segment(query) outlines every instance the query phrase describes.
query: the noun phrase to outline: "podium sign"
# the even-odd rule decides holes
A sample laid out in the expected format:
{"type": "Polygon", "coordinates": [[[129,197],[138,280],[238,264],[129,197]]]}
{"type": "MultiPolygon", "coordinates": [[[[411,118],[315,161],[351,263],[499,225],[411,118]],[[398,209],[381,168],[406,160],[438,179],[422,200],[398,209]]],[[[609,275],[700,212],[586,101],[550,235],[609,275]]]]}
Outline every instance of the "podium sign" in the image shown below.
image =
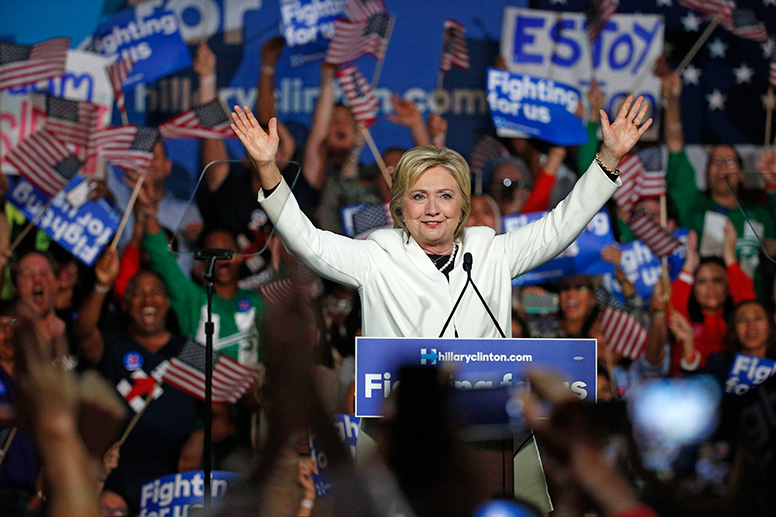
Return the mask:
{"type": "Polygon", "coordinates": [[[536,368],[552,370],[560,374],[568,383],[569,388],[582,399],[594,401],[596,396],[596,341],[592,339],[447,339],[425,338],[375,338],[357,337],[356,342],[356,416],[361,417],[380,417],[384,401],[396,387],[399,369],[406,365],[423,365],[452,366],[454,370],[452,382],[456,389],[494,388],[500,386],[516,386],[524,381],[525,371],[536,368]]]}

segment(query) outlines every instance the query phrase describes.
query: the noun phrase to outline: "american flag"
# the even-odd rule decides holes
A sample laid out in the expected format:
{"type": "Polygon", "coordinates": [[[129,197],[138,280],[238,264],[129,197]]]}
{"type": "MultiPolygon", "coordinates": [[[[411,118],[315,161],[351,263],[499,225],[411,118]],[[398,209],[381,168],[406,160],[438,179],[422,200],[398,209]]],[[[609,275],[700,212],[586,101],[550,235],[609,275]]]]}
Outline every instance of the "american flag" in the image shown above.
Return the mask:
{"type": "Polygon", "coordinates": [[[91,143],[92,148],[115,165],[143,174],[148,172],[153,155],[154,148],[160,137],[159,129],[139,126],[123,126],[94,132],[91,143]]]}
{"type": "Polygon", "coordinates": [[[7,157],[8,162],[23,176],[35,186],[49,196],[54,196],[65,187],[84,163],[77,158],[66,148],[64,144],[44,129],[36,132],[21,141],[10,153],[7,157]]]}
{"type": "Polygon", "coordinates": [[[132,58],[131,54],[124,59],[117,60],[116,62],[106,68],[107,74],[111,84],[114,93],[115,103],[122,116],[126,116],[126,108],[124,100],[123,86],[127,78],[131,72],[135,64],[133,57],[132,58]]]}
{"type": "Polygon", "coordinates": [[[608,22],[611,16],[615,14],[619,6],[619,0],[593,0],[587,13],[587,31],[588,39],[591,44],[597,40],[601,32],[608,22]]]}
{"type": "Polygon", "coordinates": [[[664,228],[656,221],[640,211],[631,217],[628,224],[637,238],[641,240],[648,246],[655,256],[662,257],[669,256],[682,247],[681,242],[672,235],[668,230],[664,228]]]}
{"type": "Polygon", "coordinates": [[[659,146],[655,146],[639,151],[638,156],[642,163],[644,168],[642,178],[638,184],[637,199],[649,197],[658,197],[666,194],[665,177],[665,172],[662,165],[662,152],[659,146]]]}
{"type": "Polygon", "coordinates": [[[774,57],[774,59],[770,61],[769,72],[769,84],[772,88],[776,89],[776,57],[774,57]]]}
{"type": "Polygon", "coordinates": [[[637,321],[635,317],[625,312],[607,306],[602,310],[601,325],[602,334],[610,347],[621,356],[633,359],[638,359],[643,353],[648,337],[647,332],[641,324],[637,321]]]}
{"type": "Polygon", "coordinates": [[[231,119],[218,98],[186,112],[161,125],[159,129],[165,138],[235,138],[236,136],[230,127],[231,119]]]}
{"type": "Polygon", "coordinates": [[[384,57],[388,42],[387,35],[391,21],[391,17],[384,13],[378,13],[365,20],[357,22],[351,22],[340,20],[335,20],[335,33],[329,45],[325,60],[327,64],[337,65],[353,61],[365,54],[370,54],[380,60],[384,57]]]}
{"type": "Polygon", "coordinates": [[[349,65],[336,71],[339,84],[343,92],[355,119],[362,127],[367,128],[371,127],[376,121],[376,112],[378,104],[371,86],[355,66],[349,65]]]}
{"type": "Polygon", "coordinates": [[[638,195],[640,191],[644,173],[644,167],[641,161],[635,153],[631,153],[624,158],[620,163],[619,168],[621,176],[622,186],[617,190],[613,196],[618,206],[624,210],[629,212],[638,200],[638,195]]]}
{"type": "Polygon", "coordinates": [[[393,226],[393,221],[388,203],[365,204],[360,210],[352,214],[352,219],[355,236],[361,236],[370,233],[374,230],[381,228],[389,228],[393,226]]]}
{"type": "Polygon", "coordinates": [[[374,15],[388,12],[383,0],[347,0],[345,7],[345,11],[349,20],[354,22],[367,20],[374,15]]]}
{"type": "MultiPolygon", "coordinates": [[[[203,401],[205,397],[206,348],[190,339],[178,355],[170,361],[170,365],[164,372],[163,381],[203,401]]],[[[218,403],[234,403],[241,397],[258,377],[259,371],[255,368],[243,365],[226,356],[213,352],[212,387],[212,401],[218,403]]]]}
{"type": "Polygon", "coordinates": [[[97,125],[99,109],[97,105],[87,101],[65,99],[46,94],[46,130],[62,142],[83,146],[89,146],[90,137],[97,125]]]}
{"type": "Polygon", "coordinates": [[[440,62],[440,70],[444,72],[450,71],[453,65],[464,70],[469,70],[469,58],[467,45],[465,37],[465,27],[463,24],[451,19],[446,19],[444,23],[444,34],[442,50],[442,54],[440,62]]]}
{"type": "Polygon", "coordinates": [[[768,34],[765,25],[758,20],[754,12],[749,9],[737,9],[732,12],[731,17],[725,17],[721,20],[721,24],[724,28],[740,37],[759,42],[766,42],[768,39],[768,34]]]}
{"type": "Polygon", "coordinates": [[[61,76],[64,74],[67,55],[67,51],[70,45],[70,38],[59,37],[44,41],[34,45],[25,45],[13,43],[6,41],[0,41],[0,90],[24,85],[30,83],[61,76]]]}
{"type": "Polygon", "coordinates": [[[509,157],[509,150],[497,139],[490,135],[483,135],[475,144],[472,150],[470,162],[470,167],[472,175],[477,176],[481,175],[484,168],[489,161],[496,159],[509,157]]]}
{"type": "Polygon", "coordinates": [[[736,7],[735,2],[724,0],[679,0],[679,4],[689,9],[697,10],[709,14],[715,15],[730,16],[736,7]]]}

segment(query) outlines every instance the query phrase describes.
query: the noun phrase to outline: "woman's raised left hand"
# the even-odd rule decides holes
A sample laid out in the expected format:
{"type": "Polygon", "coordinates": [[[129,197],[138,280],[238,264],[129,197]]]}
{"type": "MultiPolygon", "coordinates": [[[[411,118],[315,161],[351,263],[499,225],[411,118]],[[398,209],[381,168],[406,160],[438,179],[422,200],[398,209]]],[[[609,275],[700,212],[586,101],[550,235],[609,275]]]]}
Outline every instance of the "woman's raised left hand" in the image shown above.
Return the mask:
{"type": "Polygon", "coordinates": [[[621,107],[617,116],[611,123],[605,111],[599,110],[601,118],[601,127],[603,138],[603,143],[600,153],[600,158],[606,166],[614,170],[622,157],[626,155],[652,124],[654,119],[650,118],[643,122],[649,107],[644,102],[644,97],[638,97],[634,103],[633,96],[629,96],[621,107]]]}

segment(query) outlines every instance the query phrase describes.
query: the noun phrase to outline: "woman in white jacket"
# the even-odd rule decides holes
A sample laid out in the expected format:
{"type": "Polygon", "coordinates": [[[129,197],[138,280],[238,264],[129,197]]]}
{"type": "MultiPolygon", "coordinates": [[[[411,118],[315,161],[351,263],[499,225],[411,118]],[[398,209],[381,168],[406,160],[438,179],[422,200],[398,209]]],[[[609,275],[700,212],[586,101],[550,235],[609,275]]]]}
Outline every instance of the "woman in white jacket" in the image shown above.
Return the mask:
{"type": "MultiPolygon", "coordinates": [[[[374,231],[367,240],[356,240],[316,229],[301,211],[275,164],[278,141],[276,121],[270,120],[268,132],[263,131],[248,108],[235,107],[233,129],[246,148],[259,172],[262,187],[259,200],[286,246],[296,257],[320,275],[358,289],[363,309],[363,335],[373,337],[438,337],[443,325],[466,281],[466,274],[461,266],[465,253],[472,253],[472,277],[504,331],[511,334],[511,280],[555,257],[573,241],[621,184],[617,169],[619,162],[651,124],[652,118],[643,123],[647,108],[639,97],[635,102],[629,97],[613,122],[601,111],[603,143],[599,154],[568,196],[543,219],[501,235],[486,227],[464,228],[470,209],[470,178],[468,165],[458,153],[449,149],[420,146],[406,152],[396,167],[391,188],[391,212],[399,228],[374,231]]],[[[498,333],[474,291],[463,298],[443,337],[498,337],[498,333]]]]}
{"type": "MultiPolygon", "coordinates": [[[[265,133],[248,108],[235,107],[232,127],[259,171],[262,189],[258,198],[288,250],[319,275],[358,289],[362,305],[363,336],[374,337],[438,337],[468,277],[462,267],[464,254],[472,254],[472,278],[507,335],[511,335],[511,280],[560,254],[579,234],[621,184],[617,164],[651,125],[652,119],[644,120],[647,108],[642,99],[628,98],[612,124],[601,110],[602,147],[585,174],[578,181],[571,193],[547,217],[499,236],[489,227],[464,227],[471,208],[470,169],[462,157],[452,149],[421,146],[407,151],[398,163],[391,188],[391,213],[399,228],[375,231],[365,240],[355,240],[315,228],[301,210],[275,164],[278,143],[277,122],[273,117],[265,133]]],[[[471,291],[462,300],[442,337],[487,338],[500,336],[475,292],[471,291]]],[[[516,456],[515,465],[524,488],[515,494],[528,499],[547,511],[552,510],[534,441],[516,456]]],[[[362,424],[357,456],[368,456],[371,431],[362,424]]]]}

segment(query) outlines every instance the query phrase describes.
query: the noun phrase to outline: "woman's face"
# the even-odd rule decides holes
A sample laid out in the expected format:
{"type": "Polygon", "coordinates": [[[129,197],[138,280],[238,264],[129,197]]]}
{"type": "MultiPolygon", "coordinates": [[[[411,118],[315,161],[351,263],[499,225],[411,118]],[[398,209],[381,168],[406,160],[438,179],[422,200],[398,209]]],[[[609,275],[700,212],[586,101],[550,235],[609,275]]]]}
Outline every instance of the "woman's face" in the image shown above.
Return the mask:
{"type": "Polygon", "coordinates": [[[466,224],[467,227],[478,226],[484,226],[489,227],[495,230],[496,228],[495,216],[493,209],[485,198],[478,196],[474,196],[471,201],[471,212],[466,224]]]}
{"type": "Polygon", "coordinates": [[[735,329],[738,340],[741,345],[741,351],[748,354],[764,356],[768,343],[769,334],[768,315],[766,311],[761,305],[754,303],[750,303],[741,307],[736,311],[735,318],[735,329]]]}
{"type": "Polygon", "coordinates": [[[585,286],[573,287],[564,288],[560,291],[559,300],[560,309],[562,310],[564,319],[571,321],[579,321],[585,319],[596,303],[595,295],[593,290],[585,286]]]}
{"type": "Polygon", "coordinates": [[[726,298],[728,293],[728,287],[725,269],[721,265],[714,263],[708,263],[700,266],[697,271],[695,279],[694,288],[695,296],[702,310],[707,311],[715,311],[722,310],[726,298]]]}
{"type": "Polygon", "coordinates": [[[450,252],[453,243],[455,231],[462,217],[463,196],[451,172],[441,166],[434,166],[423,172],[415,183],[409,188],[402,201],[402,214],[410,234],[426,253],[445,254],[450,252]]]}
{"type": "Polygon", "coordinates": [[[730,188],[735,191],[740,180],[739,176],[733,173],[738,173],[740,169],[736,152],[732,147],[725,145],[715,147],[710,156],[708,167],[708,187],[712,194],[729,194],[728,183],[730,184],[730,188]]]}

